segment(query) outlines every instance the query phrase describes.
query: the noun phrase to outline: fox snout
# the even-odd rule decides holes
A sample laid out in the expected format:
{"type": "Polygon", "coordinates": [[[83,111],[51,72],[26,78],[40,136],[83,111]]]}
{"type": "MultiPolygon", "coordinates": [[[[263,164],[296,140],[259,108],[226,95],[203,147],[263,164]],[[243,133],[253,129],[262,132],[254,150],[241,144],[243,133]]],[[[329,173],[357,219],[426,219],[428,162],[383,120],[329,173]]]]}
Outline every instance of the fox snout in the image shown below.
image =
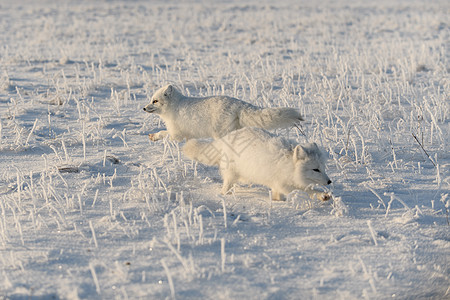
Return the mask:
{"type": "Polygon", "coordinates": [[[156,108],[147,106],[146,106],[142,109],[145,111],[149,113],[151,113],[155,112],[156,108]]]}
{"type": "Polygon", "coordinates": [[[331,184],[333,182],[330,180],[328,180],[327,185],[331,184]]]}

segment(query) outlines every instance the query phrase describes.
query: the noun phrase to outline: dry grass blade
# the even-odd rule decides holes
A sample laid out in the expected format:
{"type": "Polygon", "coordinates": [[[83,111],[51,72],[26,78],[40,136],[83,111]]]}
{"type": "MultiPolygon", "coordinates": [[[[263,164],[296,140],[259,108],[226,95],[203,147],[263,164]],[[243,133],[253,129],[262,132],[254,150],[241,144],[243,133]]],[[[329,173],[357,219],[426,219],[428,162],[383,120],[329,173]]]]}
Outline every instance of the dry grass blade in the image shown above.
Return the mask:
{"type": "Polygon", "coordinates": [[[57,168],[60,173],[79,173],[80,171],[78,167],[77,166],[65,165],[63,166],[58,166],[57,168]]]}

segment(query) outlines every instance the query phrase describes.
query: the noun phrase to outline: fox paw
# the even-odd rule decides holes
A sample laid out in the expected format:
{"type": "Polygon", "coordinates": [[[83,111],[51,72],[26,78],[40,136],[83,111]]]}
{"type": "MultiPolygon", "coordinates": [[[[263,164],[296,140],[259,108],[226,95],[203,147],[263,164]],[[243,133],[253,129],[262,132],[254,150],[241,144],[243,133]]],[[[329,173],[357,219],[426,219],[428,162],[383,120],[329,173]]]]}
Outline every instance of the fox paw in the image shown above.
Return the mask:
{"type": "Polygon", "coordinates": [[[158,140],[156,134],[152,134],[154,133],[148,135],[148,136],[151,141],[157,141],[158,140]]]}
{"type": "Polygon", "coordinates": [[[331,198],[332,197],[330,193],[324,193],[320,195],[318,195],[319,200],[326,201],[330,200],[331,198]]]}

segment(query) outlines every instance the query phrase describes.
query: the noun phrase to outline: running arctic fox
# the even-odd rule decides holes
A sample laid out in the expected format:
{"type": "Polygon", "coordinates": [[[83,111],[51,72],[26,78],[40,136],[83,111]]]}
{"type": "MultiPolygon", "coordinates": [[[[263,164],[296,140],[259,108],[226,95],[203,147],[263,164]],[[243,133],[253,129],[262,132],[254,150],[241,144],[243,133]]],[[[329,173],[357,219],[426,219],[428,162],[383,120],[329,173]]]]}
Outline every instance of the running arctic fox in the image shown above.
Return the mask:
{"type": "Polygon", "coordinates": [[[222,193],[226,194],[236,182],[261,184],[272,188],[272,200],[284,200],[286,195],[297,189],[305,190],[311,197],[315,196],[324,201],[330,198],[330,194],[314,190],[314,185],[327,185],[332,182],[325,172],[325,158],[315,143],[296,146],[287,140],[276,136],[262,129],[246,127],[228,134],[220,139],[211,142],[194,139],[188,141],[183,148],[184,153],[190,158],[207,165],[218,165],[223,179],[222,193]]]}
{"type": "Polygon", "coordinates": [[[196,98],[183,96],[173,85],[168,85],[158,90],[152,97],[151,103],[143,108],[144,111],[157,114],[162,118],[166,125],[167,131],[162,131],[149,135],[149,138],[154,141],[159,140],[168,135],[174,140],[180,141],[184,139],[188,140],[192,138],[205,138],[210,137],[217,139],[232,131],[245,127],[260,127],[266,129],[286,128],[294,125],[303,119],[299,112],[292,108],[261,108],[231,97],[223,96],[213,96],[201,98],[196,98]]]}

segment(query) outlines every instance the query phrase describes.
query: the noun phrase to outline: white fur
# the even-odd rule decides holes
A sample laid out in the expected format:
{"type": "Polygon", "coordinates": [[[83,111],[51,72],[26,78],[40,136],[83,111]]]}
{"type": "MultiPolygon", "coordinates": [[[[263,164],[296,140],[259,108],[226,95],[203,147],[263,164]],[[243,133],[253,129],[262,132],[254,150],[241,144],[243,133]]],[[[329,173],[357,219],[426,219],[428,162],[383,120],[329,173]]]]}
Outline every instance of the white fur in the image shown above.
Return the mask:
{"type": "Polygon", "coordinates": [[[180,141],[184,139],[213,137],[217,139],[232,131],[245,127],[260,127],[266,129],[286,128],[294,125],[303,119],[298,111],[292,108],[263,108],[257,107],[237,99],[225,96],[215,96],[200,98],[187,97],[182,95],[177,89],[170,85],[160,88],[152,97],[151,103],[144,107],[144,111],[157,114],[163,119],[166,125],[167,131],[162,131],[150,135],[150,139],[154,140],[158,140],[169,134],[172,139],[180,141]]]}
{"type": "Polygon", "coordinates": [[[277,200],[283,200],[284,196],[297,189],[305,190],[311,195],[319,194],[312,189],[312,185],[327,185],[331,182],[325,171],[325,159],[322,153],[315,143],[296,146],[287,140],[276,136],[262,129],[247,127],[228,134],[220,139],[211,142],[198,140],[189,140],[183,148],[184,153],[192,159],[208,165],[218,165],[223,179],[222,193],[227,193],[231,188],[233,184],[239,182],[261,184],[272,188],[272,199],[277,200]]]}

